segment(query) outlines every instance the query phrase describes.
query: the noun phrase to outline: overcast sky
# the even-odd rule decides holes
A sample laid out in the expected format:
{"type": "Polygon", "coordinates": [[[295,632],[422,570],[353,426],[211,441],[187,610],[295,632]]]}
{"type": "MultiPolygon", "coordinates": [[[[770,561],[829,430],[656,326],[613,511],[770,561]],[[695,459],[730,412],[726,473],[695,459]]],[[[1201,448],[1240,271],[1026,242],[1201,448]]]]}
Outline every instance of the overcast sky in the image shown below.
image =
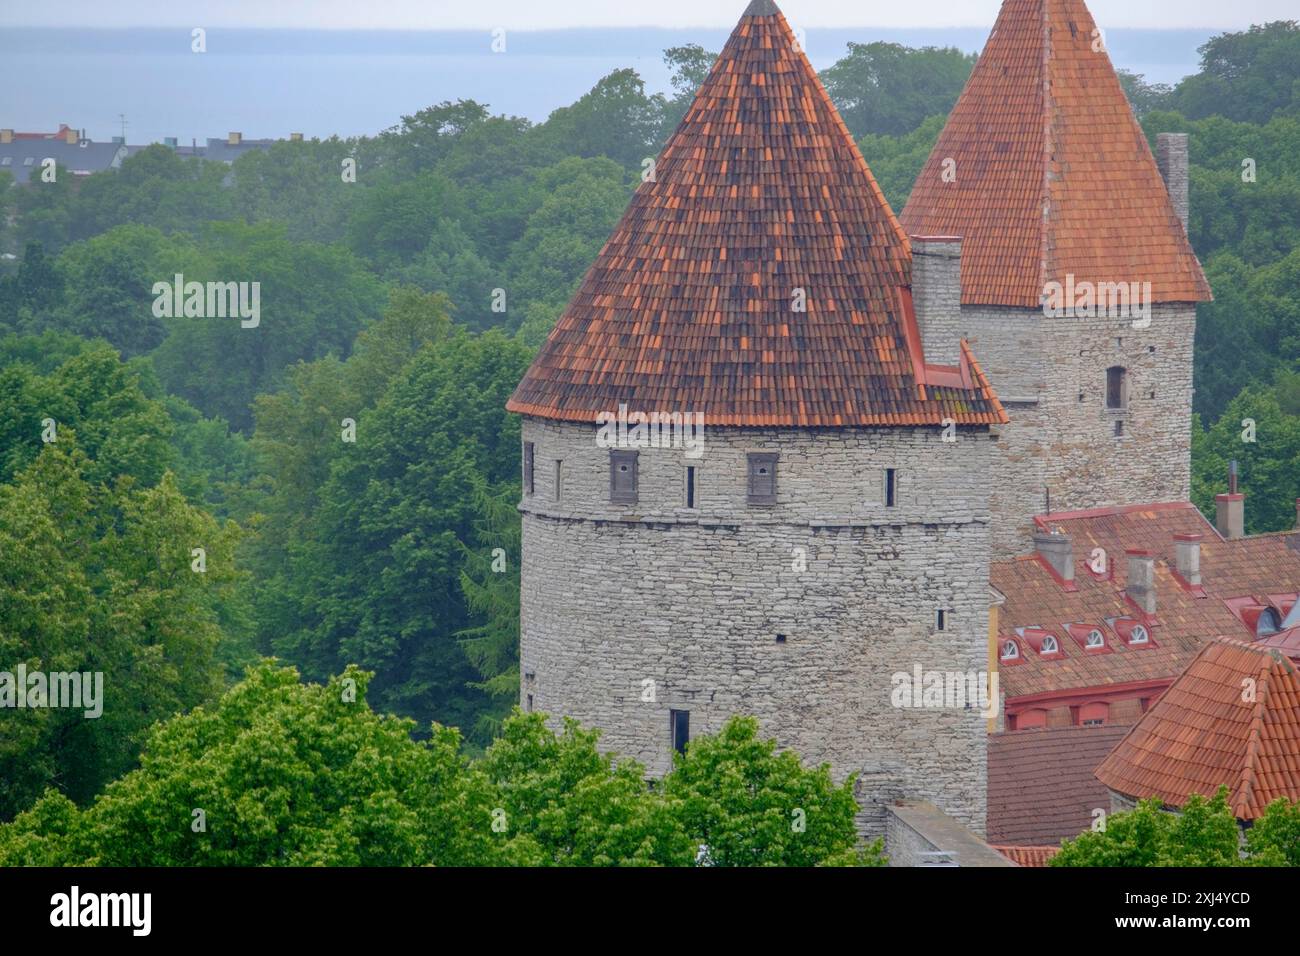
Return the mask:
{"type": "MultiPolygon", "coordinates": [[[[724,27],[736,22],[749,0],[109,0],[27,0],[5,0],[0,6],[0,25],[80,27],[256,27],[366,29],[487,29],[499,26],[519,30],[596,26],[724,27]]],[[[780,4],[789,19],[800,28],[855,26],[910,27],[963,27],[992,25],[1001,0],[927,0],[923,3],[874,0],[786,0],[780,4]]],[[[1297,0],[1091,0],[1089,6],[1102,27],[1241,28],[1250,24],[1297,17],[1297,0]]]]}

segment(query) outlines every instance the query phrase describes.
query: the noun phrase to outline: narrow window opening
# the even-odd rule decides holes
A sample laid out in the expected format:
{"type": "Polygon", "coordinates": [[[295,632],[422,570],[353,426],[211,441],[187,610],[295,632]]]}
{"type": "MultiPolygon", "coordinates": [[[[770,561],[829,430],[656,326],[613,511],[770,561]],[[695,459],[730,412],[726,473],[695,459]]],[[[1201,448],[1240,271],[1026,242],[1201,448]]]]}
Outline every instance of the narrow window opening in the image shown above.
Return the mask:
{"type": "Polygon", "coordinates": [[[693,510],[696,506],[696,470],[695,466],[687,466],[686,471],[686,507],[693,510]]]}
{"type": "Polygon", "coordinates": [[[528,694],[526,697],[526,711],[530,713],[533,712],[534,706],[534,698],[532,694],[528,694]]]}
{"type": "Polygon", "coordinates": [[[524,459],[523,478],[525,493],[530,496],[534,494],[534,461],[535,447],[533,442],[524,442],[524,459]]]}
{"type": "Polygon", "coordinates": [[[1107,399],[1106,403],[1108,409],[1121,409],[1127,406],[1127,371],[1122,367],[1117,366],[1107,369],[1107,399]]]}
{"type": "Polygon", "coordinates": [[[886,469],[885,474],[885,506],[891,508],[896,506],[896,493],[897,477],[895,469],[886,469]]]}
{"type": "Polygon", "coordinates": [[[670,720],[673,750],[684,755],[690,738],[689,727],[689,711],[670,710],[670,720]]]}
{"type": "Polygon", "coordinates": [[[562,497],[562,460],[555,460],[554,465],[554,500],[558,502],[562,497]]]}
{"type": "Polygon", "coordinates": [[[629,451],[611,450],[610,455],[610,502],[620,504],[636,504],[638,499],[637,469],[638,463],[637,452],[629,451]]]}
{"type": "Polygon", "coordinates": [[[1114,422],[1114,436],[1118,438],[1123,437],[1124,433],[1124,422],[1121,420],[1114,422]]]}
{"type": "Polygon", "coordinates": [[[936,630],[942,632],[946,630],[948,619],[948,612],[944,609],[939,609],[936,613],[936,630]]]}
{"type": "Polygon", "coordinates": [[[769,453],[750,453],[747,457],[748,479],[747,483],[748,503],[752,505],[776,504],[776,474],[778,455],[769,453]]]}

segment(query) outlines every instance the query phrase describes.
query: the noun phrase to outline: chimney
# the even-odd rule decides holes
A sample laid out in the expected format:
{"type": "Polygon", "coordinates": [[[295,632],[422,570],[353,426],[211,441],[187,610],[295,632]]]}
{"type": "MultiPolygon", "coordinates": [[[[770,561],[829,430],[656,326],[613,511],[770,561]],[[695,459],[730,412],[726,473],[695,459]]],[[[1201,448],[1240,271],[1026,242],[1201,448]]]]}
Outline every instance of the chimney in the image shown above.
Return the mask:
{"type": "Polygon", "coordinates": [[[927,359],[936,363],[954,365],[959,363],[962,238],[949,236],[912,236],[911,240],[912,260],[912,290],[914,307],[927,359]]]}
{"type": "Polygon", "coordinates": [[[1038,554],[1063,581],[1070,582],[1074,581],[1074,560],[1071,536],[1063,533],[1041,533],[1034,533],[1033,540],[1038,554]]]}
{"type": "Polygon", "coordinates": [[[228,134],[227,145],[233,146],[240,145],[242,141],[242,133],[237,131],[233,131],[228,134]]]}
{"type": "Polygon", "coordinates": [[[1231,462],[1229,478],[1229,493],[1216,496],[1216,526],[1221,536],[1227,540],[1236,540],[1244,537],[1244,495],[1238,492],[1238,466],[1235,460],[1231,462]]]}
{"type": "Polygon", "coordinates": [[[11,144],[14,140],[14,133],[13,129],[0,129],[0,144],[11,144]]]}
{"type": "Polygon", "coordinates": [[[1155,561],[1154,556],[1150,551],[1139,549],[1130,549],[1126,551],[1128,562],[1126,585],[1126,594],[1145,614],[1152,615],[1156,613],[1155,561]]]}
{"type": "Polygon", "coordinates": [[[1187,584],[1194,586],[1200,586],[1202,582],[1200,571],[1201,542],[1204,536],[1197,534],[1176,534],[1174,538],[1176,547],[1176,568],[1178,573],[1187,584]]]}
{"type": "Polygon", "coordinates": [[[291,132],[289,138],[291,142],[303,142],[303,134],[300,132],[291,132]]]}
{"type": "Polygon", "coordinates": [[[1156,156],[1158,167],[1165,181],[1172,204],[1186,231],[1189,219],[1189,139],[1186,133],[1161,133],[1157,135],[1156,156]]]}
{"type": "Polygon", "coordinates": [[[70,145],[76,145],[79,139],[78,132],[75,128],[67,128],[64,133],[64,141],[70,145]]]}

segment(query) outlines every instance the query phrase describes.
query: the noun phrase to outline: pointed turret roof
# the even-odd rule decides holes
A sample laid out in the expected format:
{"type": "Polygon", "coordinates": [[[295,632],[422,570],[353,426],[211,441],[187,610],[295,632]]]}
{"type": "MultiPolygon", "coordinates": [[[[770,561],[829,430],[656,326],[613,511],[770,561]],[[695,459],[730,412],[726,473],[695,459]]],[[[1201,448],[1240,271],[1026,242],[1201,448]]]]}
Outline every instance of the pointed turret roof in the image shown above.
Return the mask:
{"type": "Polygon", "coordinates": [[[1292,661],[1275,650],[1227,639],[1211,641],[1099,766],[1095,776],[1114,792],[1143,799],[1157,797],[1170,806],[1181,806],[1193,793],[1211,797],[1222,784],[1229,788],[1229,802],[1237,819],[1255,819],[1276,798],[1300,799],[1300,678],[1292,661]]]}
{"type": "Polygon", "coordinates": [[[1210,290],[1170,198],[1146,138],[1129,105],[1093,19],[1083,0],[1005,0],[992,34],[912,192],[901,219],[911,235],[946,234],[963,236],[963,303],[1038,307],[1047,282],[1065,282],[1070,273],[1077,282],[1151,282],[1153,302],[1199,302],[1210,298],[1210,290]]]}
{"type": "Polygon", "coordinates": [[[753,0],[656,163],[511,399],[510,411],[556,419],[587,422],[625,402],[631,411],[703,413],[709,426],[824,426],[930,424],[950,418],[962,425],[1004,422],[1002,408],[967,348],[954,369],[925,365],[911,301],[909,242],[785,19],[771,0],[753,0]]]}

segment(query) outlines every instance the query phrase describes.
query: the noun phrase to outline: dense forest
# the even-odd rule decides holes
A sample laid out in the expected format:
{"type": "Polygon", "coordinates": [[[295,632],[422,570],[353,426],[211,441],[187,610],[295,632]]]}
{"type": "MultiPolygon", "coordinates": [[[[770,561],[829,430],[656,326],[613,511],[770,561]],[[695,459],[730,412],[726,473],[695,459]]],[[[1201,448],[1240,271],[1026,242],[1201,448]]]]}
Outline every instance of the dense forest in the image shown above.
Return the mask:
{"type": "MultiPolygon", "coordinates": [[[[169,795],[187,806],[236,805],[265,847],[206,845],[219,862],[679,862],[704,840],[723,858],[754,863],[754,845],[725,850],[729,807],[708,767],[727,760],[795,790],[767,808],[824,806],[825,837],[789,850],[773,835],[769,862],[838,860],[852,845],[852,796],[815,771],[783,766],[743,721],[697,747],[659,791],[647,792],[597,753],[587,730],[552,734],[531,716],[509,714],[518,692],[519,423],[503,406],[706,73],[715,54],[692,45],[667,50],[672,92],[650,95],[634,70],[618,70],[538,124],[466,100],[434,104],[370,138],[283,142],[225,165],[182,158],[161,144],[139,151],[113,172],[17,187],[0,174],[0,404],[0,657],[50,669],[102,671],[114,694],[133,703],[89,722],[55,709],[17,711],[0,732],[0,822],[0,862],[190,862],[192,844],[129,860],[114,835],[156,814],[169,795]],[[235,319],[156,317],[154,285],[180,275],[187,281],[259,280],[263,313],[255,334],[235,319]],[[487,845],[462,826],[464,845],[442,845],[429,811],[470,814],[496,806],[528,824],[487,845]],[[282,781],[252,780],[246,754],[282,750],[282,781]],[[339,708],[333,691],[346,679],[361,686],[357,708],[339,708]],[[328,776],[360,746],[373,760],[354,774],[328,776]],[[311,793],[314,811],[289,824],[285,807],[311,793]]],[[[1193,497],[1208,509],[1232,458],[1240,461],[1250,532],[1290,528],[1300,487],[1300,26],[1276,22],[1208,42],[1199,73],[1170,88],[1125,73],[1124,85],[1147,133],[1190,132],[1193,168],[1191,237],[1217,297],[1199,311],[1193,497]],[[1255,420],[1255,442],[1243,442],[1243,420],[1255,420]]],[[[856,43],[822,78],[896,211],[900,209],[976,59],[957,50],[856,43]]]]}

